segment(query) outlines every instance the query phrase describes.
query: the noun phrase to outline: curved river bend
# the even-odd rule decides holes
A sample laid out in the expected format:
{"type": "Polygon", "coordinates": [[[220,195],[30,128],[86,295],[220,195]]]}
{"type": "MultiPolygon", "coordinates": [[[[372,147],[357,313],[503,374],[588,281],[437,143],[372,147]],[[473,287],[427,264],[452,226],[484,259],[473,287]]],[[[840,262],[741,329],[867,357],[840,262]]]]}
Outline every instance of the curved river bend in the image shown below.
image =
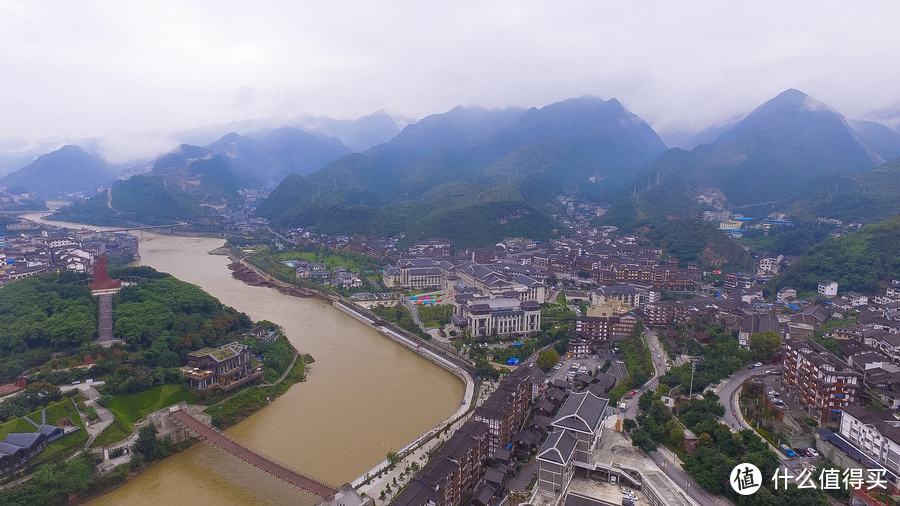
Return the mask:
{"type": "MultiPolygon", "coordinates": [[[[226,257],[207,254],[224,243],[219,239],[156,235],[144,232],[140,242],[141,264],[150,266],[202,287],[225,304],[247,313],[255,320],[266,319],[282,325],[290,341],[303,353],[310,353],[316,358],[306,382],[297,384],[270,405],[228,430],[229,436],[293,468],[338,485],[354,479],[382,460],[388,451],[401,448],[458,409],[463,396],[464,384],[455,376],[320,300],[290,297],[270,288],[249,286],[231,277],[226,257]]],[[[211,505],[261,503],[281,504],[316,503],[314,499],[201,443],[162,461],[117,489],[95,500],[92,504],[172,504],[211,505]]]]}

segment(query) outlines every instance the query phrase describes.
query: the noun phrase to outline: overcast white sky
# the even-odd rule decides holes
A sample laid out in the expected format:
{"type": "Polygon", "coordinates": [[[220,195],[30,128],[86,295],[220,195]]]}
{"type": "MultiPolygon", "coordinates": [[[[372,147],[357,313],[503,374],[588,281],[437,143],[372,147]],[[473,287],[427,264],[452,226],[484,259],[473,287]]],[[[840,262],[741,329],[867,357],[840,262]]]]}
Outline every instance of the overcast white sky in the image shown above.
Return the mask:
{"type": "Polygon", "coordinates": [[[489,106],[540,105],[583,93],[617,98],[661,131],[697,129],[744,112],[787,87],[800,88],[852,117],[900,105],[900,1],[842,1],[556,1],[550,2],[344,1],[134,2],[0,0],[0,138],[119,136],[126,132],[165,131],[234,120],[304,112],[350,118],[381,109],[415,118],[466,103],[489,106]]]}

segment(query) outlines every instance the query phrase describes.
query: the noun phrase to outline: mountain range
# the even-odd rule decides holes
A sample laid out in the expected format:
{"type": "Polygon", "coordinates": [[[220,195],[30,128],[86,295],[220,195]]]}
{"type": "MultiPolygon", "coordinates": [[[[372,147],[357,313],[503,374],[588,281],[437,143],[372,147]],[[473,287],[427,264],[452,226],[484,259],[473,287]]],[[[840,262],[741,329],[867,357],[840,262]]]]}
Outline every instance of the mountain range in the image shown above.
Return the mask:
{"type": "Polygon", "coordinates": [[[160,156],[143,172],[115,182],[107,192],[69,206],[56,215],[61,219],[106,225],[127,222],[159,224],[208,218],[218,211],[239,206],[242,202],[239,189],[271,186],[293,173],[307,173],[351,151],[337,139],[314,134],[292,127],[282,127],[245,136],[234,133],[227,134],[206,147],[183,144],[171,151],[160,156]]]}
{"type": "Polygon", "coordinates": [[[221,124],[215,124],[174,132],[171,137],[181,143],[195,145],[209,145],[230,132],[250,136],[257,132],[272,130],[286,126],[329,137],[335,137],[352,150],[360,152],[390,140],[399,133],[400,127],[395,119],[382,110],[374,113],[354,119],[337,119],[325,116],[304,115],[253,120],[245,120],[221,124]]]}
{"type": "MultiPolygon", "coordinates": [[[[636,181],[635,191],[620,195],[610,210],[609,220],[620,225],[632,226],[638,223],[657,221],[675,216],[692,217],[703,207],[728,208],[751,215],[779,210],[812,218],[823,210],[810,202],[811,189],[825,187],[831,190],[835,184],[862,189],[876,173],[871,170],[900,149],[900,134],[874,124],[856,123],[856,129],[839,112],[793,88],[779,94],[722,132],[708,144],[702,144],[690,151],[675,149],[667,151],[636,181]]],[[[883,213],[884,209],[871,209],[874,218],[883,213]]]]}
{"type": "Polygon", "coordinates": [[[649,124],[627,111],[618,100],[580,97],[532,109],[511,108],[490,110],[478,107],[457,107],[444,113],[433,115],[407,127],[391,141],[359,154],[347,155],[308,176],[293,175],[285,179],[261,205],[258,212],[280,225],[310,226],[329,231],[384,233],[406,233],[411,238],[444,236],[462,245],[490,242],[506,235],[523,235],[546,238],[559,225],[552,217],[558,193],[582,188],[584,192],[599,195],[641,170],[666,148],[649,124]]]}
{"type": "Polygon", "coordinates": [[[293,127],[283,127],[247,135],[232,133],[227,134],[205,148],[211,153],[229,157],[234,174],[245,182],[246,186],[274,186],[291,174],[307,174],[352,151],[338,139],[315,134],[293,127]]]}
{"type": "MultiPolygon", "coordinates": [[[[238,188],[276,186],[257,211],[278,226],[308,226],[324,232],[405,235],[407,241],[442,236],[461,246],[489,244],[505,236],[521,235],[544,239],[564,229],[556,219],[562,209],[558,196],[566,194],[609,206],[603,221],[643,233],[683,259],[714,265],[747,261],[746,254],[713,227],[696,222],[698,210],[726,208],[755,217],[779,210],[801,219],[825,216],[872,222],[900,212],[900,134],[877,122],[847,120],[840,113],[800,91],[790,89],[769,100],[741,118],[718,125],[696,135],[694,149],[667,148],[653,129],[616,100],[584,96],[536,108],[490,109],[460,106],[407,125],[395,136],[360,153],[321,131],[352,127],[323,120],[317,133],[287,126],[244,134],[228,133],[205,147],[183,145],[147,166],[147,173],[114,185],[111,192],[84,204],[83,210],[116,214],[144,223],[201,216],[239,202],[238,188]],[[153,207],[154,199],[167,204],[153,207]]],[[[376,114],[365,120],[390,129],[387,115],[376,114]]]]}
{"type": "Polygon", "coordinates": [[[25,166],[4,176],[0,181],[0,185],[12,190],[33,193],[42,197],[69,194],[78,192],[92,194],[96,192],[99,187],[109,183],[114,177],[103,160],[89,154],[78,146],[66,145],[56,150],[40,156],[25,166]]]}

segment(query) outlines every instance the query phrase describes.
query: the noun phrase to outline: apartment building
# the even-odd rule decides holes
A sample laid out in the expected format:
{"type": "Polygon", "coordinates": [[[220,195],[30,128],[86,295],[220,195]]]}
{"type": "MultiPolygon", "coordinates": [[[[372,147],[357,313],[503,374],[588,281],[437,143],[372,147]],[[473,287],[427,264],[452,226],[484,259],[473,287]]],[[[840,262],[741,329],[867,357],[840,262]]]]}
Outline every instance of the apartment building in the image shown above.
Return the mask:
{"type": "Polygon", "coordinates": [[[864,343],[878,350],[889,358],[894,364],[900,364],[900,334],[893,334],[887,331],[879,330],[875,330],[864,336],[864,343]]]}
{"type": "Polygon", "coordinates": [[[892,472],[895,476],[900,475],[900,422],[892,412],[880,409],[849,406],[845,410],[840,423],[839,434],[863,453],[892,472]]]}
{"type": "Polygon", "coordinates": [[[468,503],[470,497],[483,476],[485,461],[490,454],[488,450],[489,435],[487,426],[483,423],[471,420],[457,430],[391,503],[400,506],[457,506],[468,503]]]}
{"type": "Polygon", "coordinates": [[[518,368],[502,380],[501,384],[482,405],[474,411],[473,420],[484,423],[487,427],[489,434],[489,453],[493,452],[509,443],[522,426],[525,420],[532,397],[533,388],[532,379],[532,368],[528,366],[523,366],[518,368]]]}
{"type": "Polygon", "coordinates": [[[858,392],[861,378],[859,373],[849,365],[813,341],[789,340],[784,341],[782,383],[796,400],[809,411],[810,416],[817,418],[820,423],[831,423],[839,420],[843,411],[858,402],[858,392]]]}
{"type": "Polygon", "coordinates": [[[601,306],[590,306],[586,314],[577,317],[575,331],[577,337],[595,343],[600,343],[623,338],[628,336],[632,333],[637,322],[637,318],[629,313],[616,313],[601,306]]]}

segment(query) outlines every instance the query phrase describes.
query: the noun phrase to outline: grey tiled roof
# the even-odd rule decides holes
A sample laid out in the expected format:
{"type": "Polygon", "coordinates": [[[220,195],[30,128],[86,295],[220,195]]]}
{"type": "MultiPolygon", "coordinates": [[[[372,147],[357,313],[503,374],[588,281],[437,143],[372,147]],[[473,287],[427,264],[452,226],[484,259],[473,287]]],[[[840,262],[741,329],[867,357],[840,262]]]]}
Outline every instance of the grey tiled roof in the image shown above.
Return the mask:
{"type": "Polygon", "coordinates": [[[577,442],[576,438],[570,433],[564,430],[557,430],[550,434],[548,438],[542,446],[537,455],[538,460],[549,462],[560,465],[564,465],[571,457],[577,442]]]}
{"type": "Polygon", "coordinates": [[[598,397],[588,391],[570,394],[554,419],[553,426],[585,433],[593,433],[599,426],[608,403],[608,399],[598,397]]]}

